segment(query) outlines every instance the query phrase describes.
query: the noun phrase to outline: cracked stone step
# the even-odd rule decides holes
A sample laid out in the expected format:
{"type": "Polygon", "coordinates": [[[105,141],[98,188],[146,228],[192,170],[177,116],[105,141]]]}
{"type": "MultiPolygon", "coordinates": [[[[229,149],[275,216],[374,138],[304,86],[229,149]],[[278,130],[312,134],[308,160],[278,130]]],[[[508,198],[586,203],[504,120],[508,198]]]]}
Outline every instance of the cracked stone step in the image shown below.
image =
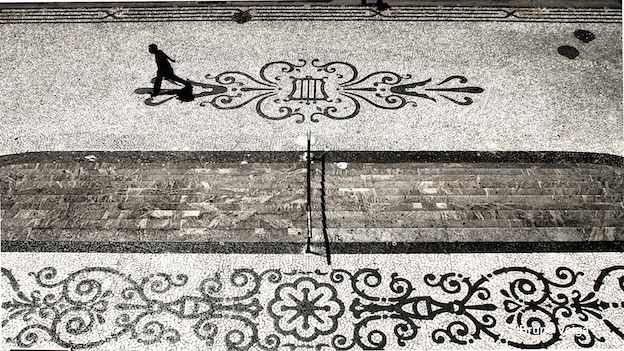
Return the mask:
{"type": "Polygon", "coordinates": [[[224,196],[238,193],[241,197],[247,192],[243,189],[252,188],[267,191],[275,194],[295,192],[305,189],[305,184],[287,184],[281,187],[277,185],[262,187],[250,187],[243,184],[238,184],[243,187],[228,187],[220,188],[222,193],[212,194],[215,190],[211,188],[204,189],[194,188],[112,188],[99,187],[85,188],[44,188],[14,189],[6,193],[8,195],[54,195],[63,196],[67,195],[80,196],[107,196],[105,195],[115,196],[154,195],[163,194],[163,193],[175,195],[189,195],[202,194],[213,197],[224,196]]]}
{"type": "MultiPolygon", "coordinates": [[[[77,176],[94,176],[143,174],[148,175],[190,175],[194,174],[217,175],[229,174],[234,175],[242,175],[276,173],[306,173],[305,163],[287,164],[271,163],[239,164],[213,164],[209,167],[197,167],[197,165],[171,164],[164,166],[160,164],[142,164],[124,163],[101,167],[91,164],[53,164],[49,167],[40,166],[35,168],[27,166],[31,164],[17,165],[10,165],[0,166],[0,175],[15,176],[40,175],[77,176]]],[[[524,174],[543,175],[604,175],[621,174],[622,170],[612,166],[604,165],[594,165],[588,166],[583,164],[576,166],[552,164],[522,164],[518,163],[504,164],[491,164],[489,168],[484,163],[479,163],[475,166],[457,167],[445,166],[438,164],[424,164],[419,166],[408,163],[403,164],[399,167],[391,165],[377,163],[367,167],[363,167],[353,163],[347,163],[347,169],[338,168],[334,163],[326,163],[326,174],[340,176],[371,175],[410,175],[479,174],[506,175],[524,174]]],[[[313,162],[313,169],[316,173],[320,171],[318,162],[313,162]]]]}
{"type": "MultiPolygon", "coordinates": [[[[332,243],[351,242],[423,242],[468,241],[512,242],[517,241],[575,241],[598,240],[624,240],[624,228],[620,227],[563,227],[561,228],[328,228],[327,232],[332,243]]],[[[305,228],[274,228],[226,230],[203,228],[190,228],[174,230],[138,229],[29,229],[28,230],[14,231],[5,240],[100,242],[255,242],[263,241],[276,242],[305,242],[305,228]]],[[[321,229],[313,227],[313,237],[321,238],[323,234],[321,229]]]]}
{"type": "MultiPolygon", "coordinates": [[[[110,215],[125,213],[131,213],[131,217],[139,216],[153,210],[199,211],[254,211],[258,213],[278,213],[304,211],[306,207],[305,197],[289,202],[263,202],[232,203],[214,202],[210,203],[204,202],[195,203],[191,202],[157,202],[139,199],[131,202],[77,202],[65,203],[43,202],[37,203],[27,202],[9,203],[3,202],[3,217],[8,210],[12,213],[22,210],[81,211],[109,211],[110,215]]],[[[421,211],[437,211],[454,210],[458,211],[471,210],[593,210],[624,210],[624,203],[599,202],[593,203],[561,203],[551,202],[529,203],[490,203],[486,202],[465,204],[426,202],[402,203],[363,203],[326,203],[326,210],[339,211],[374,211],[379,212],[394,211],[404,211],[408,212],[421,211]]],[[[316,212],[320,211],[320,202],[312,202],[312,210],[316,212]]]]}
{"type": "Polygon", "coordinates": [[[172,170],[170,171],[193,169],[201,169],[212,170],[224,168],[227,169],[253,169],[257,170],[270,169],[305,169],[301,162],[284,163],[274,162],[250,162],[243,164],[240,163],[246,159],[242,157],[240,162],[201,162],[197,163],[179,162],[156,162],[142,163],[134,162],[112,163],[89,162],[75,163],[64,162],[54,163],[19,163],[0,166],[3,169],[16,170],[32,170],[39,171],[50,169],[55,169],[60,170],[81,168],[87,170],[97,170],[114,169],[118,168],[132,170],[140,169],[163,170],[172,170]]]}
{"type": "Polygon", "coordinates": [[[588,216],[585,218],[572,218],[566,222],[561,221],[554,218],[518,219],[472,220],[451,220],[439,218],[424,219],[418,220],[405,220],[396,218],[361,221],[361,220],[343,219],[332,221],[328,221],[328,226],[336,228],[512,228],[553,227],[559,227],[567,225],[574,227],[584,227],[582,228],[603,226],[610,227],[623,226],[622,221],[618,219],[610,220],[604,220],[600,218],[592,218],[588,216]]]}
{"type": "Polygon", "coordinates": [[[264,203],[268,202],[281,203],[287,203],[296,202],[301,200],[305,201],[305,190],[298,189],[291,191],[269,192],[261,191],[257,192],[236,192],[220,194],[189,192],[171,192],[153,191],[138,191],[134,194],[131,192],[124,192],[109,194],[56,194],[34,195],[36,194],[24,195],[7,195],[2,197],[3,203],[21,202],[42,203],[96,203],[100,202],[107,203],[123,203],[127,202],[132,203],[138,202],[153,203],[204,203],[208,204],[213,203],[264,203]]]}
{"type": "MultiPolygon", "coordinates": [[[[3,219],[7,220],[13,218],[36,218],[65,216],[66,217],[89,217],[107,219],[119,217],[128,218],[142,217],[149,218],[178,217],[198,217],[208,214],[220,213],[225,214],[250,213],[279,215],[296,214],[304,212],[305,206],[296,207],[290,210],[284,210],[280,205],[268,206],[264,208],[276,210],[270,212],[258,211],[258,208],[251,206],[246,210],[230,209],[230,203],[219,207],[205,208],[200,205],[195,207],[191,204],[188,210],[180,209],[154,209],[138,208],[131,210],[121,210],[114,206],[106,208],[90,208],[86,211],[79,206],[44,209],[18,209],[2,210],[3,219]]],[[[534,209],[498,208],[494,207],[488,208],[471,205],[472,206],[456,209],[426,208],[422,207],[417,210],[412,211],[377,208],[373,209],[359,210],[331,208],[324,213],[331,215],[342,215],[350,217],[367,216],[382,213],[386,216],[390,215],[411,216],[419,216],[434,212],[442,216],[449,216],[470,215],[474,212],[481,213],[485,216],[502,216],[500,218],[508,218],[505,216],[522,216],[520,217],[543,214],[547,212],[552,213],[564,212],[569,213],[602,213],[606,215],[624,213],[624,209],[619,207],[612,210],[606,209],[534,209]]]]}
{"type": "MultiPolygon", "coordinates": [[[[389,187],[379,188],[363,187],[361,188],[326,188],[325,193],[355,192],[360,191],[365,192],[367,190],[376,194],[393,195],[422,195],[433,196],[470,195],[572,195],[598,195],[621,194],[623,190],[616,188],[595,187],[591,188],[582,187],[564,188],[555,187],[549,188],[522,188],[508,187],[486,188],[395,188],[389,187]]],[[[319,194],[321,189],[315,188],[313,194],[319,194]]]]}
{"type": "MultiPolygon", "coordinates": [[[[305,213],[301,213],[297,219],[292,216],[287,218],[266,214],[256,214],[241,218],[230,215],[218,214],[201,218],[184,218],[180,219],[163,218],[119,219],[96,220],[84,219],[50,219],[44,218],[10,219],[3,223],[4,230],[10,231],[12,227],[53,228],[82,228],[105,229],[117,228],[140,229],[160,229],[164,230],[186,228],[254,229],[259,228],[283,228],[306,227],[305,213]]],[[[343,228],[483,228],[498,227],[502,228],[531,227],[559,227],[563,226],[584,227],[595,227],[599,226],[612,227],[624,226],[622,218],[607,218],[591,214],[583,215],[577,214],[573,216],[555,215],[523,219],[458,219],[446,218],[438,215],[403,217],[398,217],[369,218],[365,219],[342,216],[330,217],[327,221],[328,227],[343,228]]]]}
{"type": "MultiPolygon", "coordinates": [[[[466,175],[479,176],[498,176],[502,177],[519,176],[526,176],[549,177],[557,176],[566,177],[587,177],[602,176],[609,177],[620,176],[624,172],[620,168],[609,166],[605,169],[551,168],[526,168],[522,167],[514,168],[498,168],[456,169],[452,171],[444,169],[429,169],[393,168],[352,169],[348,164],[346,169],[334,168],[325,170],[325,175],[333,177],[342,177],[347,178],[352,177],[371,178],[396,177],[394,178],[411,177],[424,177],[461,176],[466,175]]],[[[317,165],[313,167],[314,174],[321,174],[321,167],[317,165]]]]}
{"type": "MultiPolygon", "coordinates": [[[[514,178],[505,180],[497,178],[487,179],[467,179],[427,180],[403,181],[382,181],[370,182],[360,181],[340,182],[329,178],[326,182],[327,189],[335,188],[339,189],[362,188],[498,188],[502,187],[513,188],[552,188],[561,187],[565,188],[580,187],[609,187],[610,182],[606,181],[574,180],[550,180],[543,181],[532,178],[522,179],[514,178]]],[[[619,182],[611,182],[616,187],[620,186],[619,182]]]]}
{"type": "Polygon", "coordinates": [[[567,162],[563,163],[546,163],[502,162],[498,163],[478,162],[447,163],[431,162],[420,163],[416,162],[402,162],[398,163],[380,162],[370,162],[366,163],[352,162],[347,162],[348,168],[345,170],[339,169],[336,165],[337,162],[326,162],[327,170],[348,171],[359,171],[380,170],[389,169],[405,171],[410,170],[419,170],[422,172],[453,172],[454,169],[467,170],[513,169],[534,169],[555,170],[568,170],[572,171],[577,170],[611,170],[615,167],[609,165],[567,162]]]}
{"type": "MultiPolygon", "coordinates": [[[[562,227],[560,228],[328,228],[327,232],[332,243],[365,242],[427,242],[470,241],[509,242],[524,241],[528,242],[539,241],[575,241],[598,240],[624,240],[624,227],[562,227]]],[[[306,239],[305,228],[271,228],[226,230],[207,228],[188,228],[172,230],[144,229],[44,229],[23,228],[11,231],[3,240],[99,242],[299,242],[304,243],[306,239]]],[[[322,238],[322,230],[316,226],[313,230],[313,238],[322,238]]]]}
{"type": "MultiPolygon", "coordinates": [[[[529,210],[517,209],[494,209],[480,210],[476,209],[446,210],[395,211],[387,210],[383,211],[371,210],[338,210],[333,208],[325,212],[328,219],[349,219],[360,218],[364,220],[375,220],[376,217],[391,218],[395,217],[412,219],[423,218],[472,219],[529,219],[542,217],[579,216],[592,215],[590,216],[612,219],[617,218],[624,219],[624,210],[593,210],[589,209],[575,210],[570,209],[562,210],[553,210],[533,209],[529,210]]],[[[91,209],[87,211],[76,207],[69,208],[46,210],[2,210],[1,215],[6,224],[15,219],[45,218],[52,219],[56,218],[101,220],[116,219],[159,218],[203,218],[207,216],[222,215],[233,215],[249,213],[260,215],[272,215],[285,218],[301,216],[305,211],[303,207],[296,210],[287,211],[261,212],[254,208],[246,211],[215,209],[208,210],[202,209],[176,210],[170,209],[132,210],[91,209]]]]}
{"type": "Polygon", "coordinates": [[[195,228],[161,229],[111,228],[113,229],[90,228],[86,229],[82,228],[16,228],[5,235],[2,240],[25,241],[52,241],[95,242],[212,242],[299,242],[304,243],[307,239],[304,227],[298,228],[265,228],[243,229],[195,228]]]}
{"type": "Polygon", "coordinates": [[[94,220],[78,218],[72,219],[62,218],[16,218],[8,219],[2,223],[3,230],[10,231],[12,227],[53,228],[84,228],[103,229],[118,228],[141,229],[160,229],[164,230],[186,228],[211,228],[234,229],[279,228],[306,227],[306,217],[304,213],[287,217],[271,214],[256,214],[241,211],[240,213],[211,213],[200,218],[189,217],[185,218],[151,218],[94,220]]]}
{"type": "MultiPolygon", "coordinates": [[[[49,195],[76,194],[93,194],[120,193],[124,191],[138,192],[150,190],[157,191],[173,191],[184,192],[213,191],[233,189],[257,189],[274,190],[275,192],[305,189],[305,182],[298,182],[286,183],[281,186],[277,183],[245,182],[216,182],[212,184],[199,182],[189,182],[183,187],[178,187],[174,184],[167,182],[149,182],[111,182],[100,184],[86,182],[81,186],[68,184],[57,184],[60,182],[37,182],[31,186],[11,187],[5,190],[5,194],[12,195],[45,194],[49,195]]],[[[479,181],[427,181],[401,182],[381,181],[373,183],[349,183],[342,186],[329,183],[325,185],[328,191],[334,189],[340,192],[366,192],[372,189],[387,188],[423,189],[446,188],[580,188],[609,188],[622,189],[618,184],[611,184],[607,182],[571,181],[513,181],[505,182],[477,180],[479,181]]]]}
{"type": "Polygon", "coordinates": [[[560,224],[571,223],[575,221],[592,220],[602,220],[606,222],[614,222],[624,227],[624,210],[617,211],[591,210],[486,210],[481,211],[477,210],[465,210],[463,211],[416,211],[412,212],[402,211],[395,212],[387,211],[383,212],[371,211],[327,211],[326,215],[329,227],[338,222],[356,220],[365,223],[382,221],[383,222],[396,220],[405,223],[417,223],[430,220],[442,220],[457,221],[461,220],[478,221],[478,220],[487,221],[515,219],[524,220],[547,221],[560,224]]]}
{"type": "MultiPolygon", "coordinates": [[[[624,209],[624,203],[600,202],[589,202],[585,203],[567,202],[534,202],[530,203],[516,202],[489,202],[485,201],[477,202],[469,202],[464,203],[442,202],[406,202],[402,203],[392,202],[375,202],[371,203],[363,202],[354,203],[350,202],[336,203],[327,204],[327,210],[348,210],[363,211],[363,210],[380,212],[391,211],[404,211],[409,212],[438,210],[436,211],[453,210],[461,211],[464,210],[480,210],[484,211],[493,210],[592,210],[620,210],[624,209]]],[[[318,209],[317,205],[313,203],[313,208],[318,209]]]]}
{"type": "MultiPolygon", "coordinates": [[[[188,182],[231,182],[235,181],[248,182],[296,181],[301,182],[305,180],[305,172],[290,173],[290,174],[273,172],[269,173],[242,175],[224,174],[195,174],[181,175],[136,173],[132,174],[116,174],[91,176],[66,174],[62,175],[56,175],[46,174],[26,176],[22,175],[0,176],[0,181],[13,186],[29,186],[39,183],[44,184],[70,185],[91,182],[97,184],[111,182],[172,182],[184,184],[188,182]]],[[[369,183],[393,181],[400,182],[423,181],[473,180],[496,181],[505,182],[509,181],[537,179],[541,181],[553,181],[565,179],[572,181],[607,181],[618,183],[620,175],[611,174],[591,175],[528,175],[524,174],[512,175],[470,174],[415,175],[355,175],[351,176],[335,175],[326,175],[325,181],[329,184],[340,183],[369,183]]],[[[320,182],[320,173],[314,173],[314,179],[320,182]]]]}
{"type": "Polygon", "coordinates": [[[494,203],[529,203],[538,204],[542,202],[573,203],[588,203],[621,202],[624,200],[623,194],[605,195],[492,195],[488,196],[482,195],[451,195],[447,196],[413,195],[395,195],[375,194],[371,192],[340,193],[334,192],[326,195],[326,200],[327,204],[360,202],[369,203],[421,203],[426,202],[430,203],[449,204],[494,203]]]}
{"type": "Polygon", "coordinates": [[[94,180],[84,180],[79,182],[73,181],[31,181],[17,182],[11,185],[9,190],[46,189],[58,189],[56,188],[69,189],[75,188],[84,189],[100,188],[107,189],[144,189],[148,188],[169,189],[182,189],[186,188],[203,189],[223,188],[228,189],[260,188],[265,189],[278,188],[276,183],[282,181],[286,184],[295,187],[301,187],[305,185],[305,178],[299,179],[288,179],[271,181],[256,180],[247,178],[239,179],[228,179],[224,177],[223,179],[210,181],[193,179],[179,180],[166,179],[160,180],[138,181],[118,181],[109,179],[100,181],[94,180]]]}
{"type": "MultiPolygon", "coordinates": [[[[460,241],[465,242],[469,241],[498,242],[515,242],[522,241],[526,242],[541,241],[576,241],[599,240],[624,240],[624,227],[561,227],[555,228],[537,227],[535,228],[411,228],[407,229],[403,228],[328,228],[327,232],[332,243],[337,242],[437,242],[460,241]]],[[[313,238],[322,238],[322,230],[318,228],[313,228],[313,238]]]]}

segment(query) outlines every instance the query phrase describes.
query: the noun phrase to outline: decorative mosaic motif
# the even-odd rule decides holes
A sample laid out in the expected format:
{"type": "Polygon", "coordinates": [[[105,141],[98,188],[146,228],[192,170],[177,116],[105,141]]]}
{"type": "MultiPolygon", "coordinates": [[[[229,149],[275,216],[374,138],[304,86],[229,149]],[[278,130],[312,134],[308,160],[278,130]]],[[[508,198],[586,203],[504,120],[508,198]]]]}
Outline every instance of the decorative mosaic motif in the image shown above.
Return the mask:
{"type": "Polygon", "coordinates": [[[554,8],[532,8],[472,7],[442,6],[392,6],[390,10],[381,11],[369,6],[352,6],[312,5],[250,6],[242,7],[220,6],[202,6],[196,4],[192,6],[158,7],[97,7],[64,9],[24,8],[8,8],[0,9],[0,24],[9,23],[87,23],[199,21],[245,23],[251,21],[273,21],[277,20],[298,21],[438,21],[485,22],[536,22],[559,23],[621,23],[621,9],[598,8],[594,9],[554,8]]]}
{"type": "Polygon", "coordinates": [[[624,266],[613,266],[602,270],[598,276],[578,282],[583,273],[562,266],[546,274],[524,267],[505,267],[484,275],[471,277],[455,273],[426,274],[421,281],[411,281],[394,273],[387,277],[374,269],[317,271],[309,272],[298,271],[237,269],[227,274],[223,272],[209,273],[196,284],[191,284],[188,275],[156,273],[141,277],[105,267],[85,268],[61,277],[55,268],[49,267],[29,274],[37,288],[25,292],[10,270],[2,269],[5,288],[11,290],[11,298],[1,304],[5,312],[2,325],[18,331],[6,340],[20,347],[32,347],[50,341],[62,347],[77,349],[99,346],[125,337],[142,344],[178,344],[194,340],[219,349],[239,350],[316,349],[388,349],[407,348],[428,343],[460,346],[473,344],[477,347],[490,347],[498,343],[518,348],[541,348],[572,340],[579,347],[598,346],[608,338],[624,341],[622,318],[624,306],[624,266]],[[428,296],[416,292],[429,291],[428,296]]]}
{"type": "MultiPolygon", "coordinates": [[[[388,71],[382,71],[361,75],[354,65],[344,62],[331,62],[323,65],[317,60],[307,61],[299,60],[297,64],[281,61],[268,63],[262,67],[257,78],[239,71],[228,71],[215,76],[207,75],[210,84],[193,82],[195,98],[203,98],[200,105],[226,110],[242,108],[247,105],[254,106],[256,113],[265,119],[278,120],[293,118],[300,123],[308,119],[316,123],[323,117],[338,120],[349,119],[358,115],[365,104],[371,105],[377,108],[395,110],[409,105],[416,106],[417,101],[427,101],[436,102],[445,101],[460,105],[471,105],[474,99],[467,95],[482,93],[483,88],[466,85],[468,78],[456,75],[437,81],[430,79],[416,81],[409,75],[401,75],[388,71]]],[[[156,105],[171,100],[171,97],[157,97],[148,99],[144,102],[149,105],[156,105]]],[[[149,89],[138,89],[138,93],[149,94],[149,89]]]]}

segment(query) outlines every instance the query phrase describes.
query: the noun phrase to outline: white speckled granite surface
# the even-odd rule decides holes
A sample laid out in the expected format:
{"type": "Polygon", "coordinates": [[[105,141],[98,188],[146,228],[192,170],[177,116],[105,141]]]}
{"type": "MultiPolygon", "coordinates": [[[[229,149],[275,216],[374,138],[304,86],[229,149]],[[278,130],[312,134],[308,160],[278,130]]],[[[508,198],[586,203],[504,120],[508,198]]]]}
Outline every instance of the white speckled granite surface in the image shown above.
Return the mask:
{"type": "Polygon", "coordinates": [[[47,150],[300,150],[295,140],[310,128],[318,141],[317,148],[353,150],[542,150],[599,152],[623,155],[621,23],[452,22],[304,21],[252,21],[242,25],[231,22],[97,23],[1,24],[0,83],[5,93],[0,96],[0,154],[47,150]],[[360,113],[346,121],[321,117],[319,122],[296,123],[294,117],[276,121],[263,118],[256,112],[254,102],[232,110],[199,105],[210,96],[183,103],[175,99],[154,107],[143,103],[147,95],[135,94],[136,89],[149,87],[157,69],[146,45],[155,43],[178,62],[173,64],[177,74],[195,81],[208,82],[204,75],[236,70],[257,78],[261,67],[269,62],[319,59],[320,64],[342,60],[355,66],[361,77],[380,70],[413,75],[407,84],[432,78],[431,85],[458,74],[467,77],[466,85],[483,88],[480,94],[448,95],[460,100],[465,96],[472,97],[475,103],[463,107],[439,96],[436,101],[410,96],[417,104],[393,110],[378,108],[362,100],[360,113]],[[581,52],[574,61],[556,53],[560,45],[572,45],[581,52]],[[592,31],[597,39],[585,44],[572,35],[578,28],[592,31]]]}

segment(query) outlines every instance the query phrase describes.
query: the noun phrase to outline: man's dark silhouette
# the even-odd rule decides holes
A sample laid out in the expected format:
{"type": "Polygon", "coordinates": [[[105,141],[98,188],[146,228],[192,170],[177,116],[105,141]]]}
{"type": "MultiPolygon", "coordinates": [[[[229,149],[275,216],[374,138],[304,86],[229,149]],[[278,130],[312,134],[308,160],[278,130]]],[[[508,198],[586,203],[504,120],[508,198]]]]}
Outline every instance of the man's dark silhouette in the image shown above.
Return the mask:
{"type": "Polygon", "coordinates": [[[169,61],[177,62],[169,57],[161,50],[159,50],[155,44],[150,44],[148,47],[149,52],[155,55],[155,59],[157,66],[157,75],[154,83],[154,87],[152,92],[152,96],[160,95],[160,91],[163,78],[172,81],[179,82],[188,87],[191,83],[175,75],[172,67],[169,61]]]}

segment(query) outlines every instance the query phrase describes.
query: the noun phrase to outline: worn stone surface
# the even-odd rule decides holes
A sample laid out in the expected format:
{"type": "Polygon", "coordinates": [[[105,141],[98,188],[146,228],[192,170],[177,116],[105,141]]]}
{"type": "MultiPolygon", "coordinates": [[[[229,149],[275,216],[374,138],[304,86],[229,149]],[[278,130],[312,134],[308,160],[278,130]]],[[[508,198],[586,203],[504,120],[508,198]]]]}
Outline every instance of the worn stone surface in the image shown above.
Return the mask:
{"type": "MultiPolygon", "coordinates": [[[[315,241],[322,241],[322,228],[326,229],[331,242],[473,242],[477,241],[504,242],[621,240],[624,221],[622,169],[607,165],[578,164],[574,166],[533,163],[482,163],[369,163],[349,162],[339,167],[337,162],[318,161],[313,164],[312,215],[315,241]]],[[[35,168],[25,164],[6,165],[0,169],[4,195],[1,206],[3,240],[45,242],[204,242],[259,243],[266,242],[303,243],[307,232],[305,171],[304,162],[282,163],[180,163],[164,165],[160,163],[38,163],[35,168]]]]}

